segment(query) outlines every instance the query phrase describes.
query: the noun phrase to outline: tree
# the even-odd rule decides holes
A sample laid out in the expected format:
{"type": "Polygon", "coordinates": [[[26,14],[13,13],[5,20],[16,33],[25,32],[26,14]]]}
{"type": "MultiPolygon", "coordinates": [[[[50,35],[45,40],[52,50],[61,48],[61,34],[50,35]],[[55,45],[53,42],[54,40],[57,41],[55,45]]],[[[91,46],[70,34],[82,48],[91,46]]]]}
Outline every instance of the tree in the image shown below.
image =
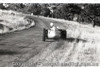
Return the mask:
{"type": "Polygon", "coordinates": [[[48,8],[43,8],[41,12],[41,15],[46,16],[44,17],[50,16],[50,9],[48,8]]]}
{"type": "Polygon", "coordinates": [[[62,6],[60,6],[54,11],[53,16],[59,18],[67,19],[68,20],[72,20],[73,16],[76,14],[80,14],[81,12],[81,8],[76,4],[62,4],[64,5],[59,4],[62,6]]]}
{"type": "Polygon", "coordinates": [[[41,6],[38,4],[31,4],[28,8],[28,10],[29,12],[34,14],[35,15],[40,15],[41,11],[41,6]]]}
{"type": "Polygon", "coordinates": [[[0,9],[6,9],[3,5],[3,3],[0,4],[0,9]]]}

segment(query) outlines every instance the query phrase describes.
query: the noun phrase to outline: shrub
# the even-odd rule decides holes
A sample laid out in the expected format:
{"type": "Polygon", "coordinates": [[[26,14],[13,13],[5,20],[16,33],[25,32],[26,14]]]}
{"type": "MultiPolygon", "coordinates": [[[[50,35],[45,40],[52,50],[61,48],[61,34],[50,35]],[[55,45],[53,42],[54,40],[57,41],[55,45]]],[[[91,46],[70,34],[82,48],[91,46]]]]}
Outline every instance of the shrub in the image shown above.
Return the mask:
{"type": "Polygon", "coordinates": [[[38,4],[31,4],[28,8],[28,12],[33,13],[35,15],[40,15],[41,11],[41,6],[38,4]]]}

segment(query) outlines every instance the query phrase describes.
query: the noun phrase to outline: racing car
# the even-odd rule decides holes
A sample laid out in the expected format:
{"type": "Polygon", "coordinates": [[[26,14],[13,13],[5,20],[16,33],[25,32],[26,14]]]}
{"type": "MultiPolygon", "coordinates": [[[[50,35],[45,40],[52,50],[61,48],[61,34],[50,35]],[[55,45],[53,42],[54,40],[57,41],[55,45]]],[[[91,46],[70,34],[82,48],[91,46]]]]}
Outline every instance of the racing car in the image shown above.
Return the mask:
{"type": "MultiPolygon", "coordinates": [[[[54,40],[59,38],[65,40],[66,40],[67,35],[67,31],[63,29],[59,29],[55,32],[59,32],[60,33],[55,33],[55,35],[51,34],[53,35],[49,35],[49,30],[44,28],[43,29],[43,41],[46,41],[46,39],[54,39],[54,40]],[[50,38],[50,36],[51,36],[51,37],[50,38]]],[[[51,31],[51,33],[52,33],[52,32],[51,31]]]]}

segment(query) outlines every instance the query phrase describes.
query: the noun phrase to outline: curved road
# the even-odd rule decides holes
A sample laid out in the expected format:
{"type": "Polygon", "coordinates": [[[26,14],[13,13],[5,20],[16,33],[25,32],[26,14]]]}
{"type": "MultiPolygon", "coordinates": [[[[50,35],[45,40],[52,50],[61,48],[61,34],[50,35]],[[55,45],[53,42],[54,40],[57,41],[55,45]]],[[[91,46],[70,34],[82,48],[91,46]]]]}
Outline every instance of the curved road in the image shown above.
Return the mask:
{"type": "MultiPolygon", "coordinates": [[[[14,32],[1,35],[0,36],[0,61],[1,59],[0,63],[0,67],[6,67],[6,66],[10,67],[14,67],[14,65],[19,65],[18,67],[21,65],[19,64],[16,63],[24,62],[28,61],[28,60],[41,52],[41,50],[45,49],[49,45],[52,43],[56,43],[58,41],[53,41],[53,40],[45,42],[42,41],[42,36],[43,32],[42,30],[44,27],[47,28],[49,27],[49,24],[51,21],[56,23],[56,21],[48,20],[43,19],[38,17],[29,17],[31,18],[36,22],[36,26],[34,27],[30,27],[32,28],[21,31],[18,31],[14,32]]],[[[63,42],[60,43],[63,44],[63,42]]]]}

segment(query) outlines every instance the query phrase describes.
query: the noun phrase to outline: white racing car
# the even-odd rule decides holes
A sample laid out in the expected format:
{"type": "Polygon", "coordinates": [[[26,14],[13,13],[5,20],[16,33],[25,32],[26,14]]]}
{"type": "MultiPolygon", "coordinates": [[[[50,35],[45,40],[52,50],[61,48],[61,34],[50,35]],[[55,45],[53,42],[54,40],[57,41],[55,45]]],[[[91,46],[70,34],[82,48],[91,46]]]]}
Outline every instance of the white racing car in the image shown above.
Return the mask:
{"type": "Polygon", "coordinates": [[[56,39],[60,38],[64,40],[66,40],[66,39],[67,35],[66,37],[67,33],[66,30],[62,29],[59,29],[54,32],[53,31],[49,31],[48,29],[43,28],[43,41],[46,41],[46,39],[56,39]],[[60,33],[57,33],[58,32],[60,33]]]}

